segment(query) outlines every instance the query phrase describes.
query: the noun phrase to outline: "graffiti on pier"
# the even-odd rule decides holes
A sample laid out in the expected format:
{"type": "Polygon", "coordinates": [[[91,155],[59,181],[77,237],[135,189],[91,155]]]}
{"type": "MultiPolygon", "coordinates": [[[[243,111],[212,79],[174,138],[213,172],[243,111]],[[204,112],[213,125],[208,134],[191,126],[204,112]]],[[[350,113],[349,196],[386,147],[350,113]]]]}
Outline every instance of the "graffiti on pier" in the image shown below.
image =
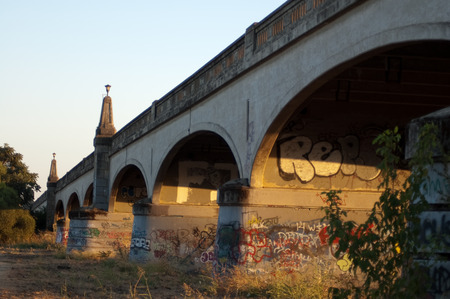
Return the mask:
{"type": "Polygon", "coordinates": [[[437,163],[428,169],[428,174],[421,185],[421,192],[426,198],[429,204],[443,204],[448,203],[447,199],[450,194],[450,168],[444,167],[444,165],[440,163],[437,163]]]}
{"type": "Polygon", "coordinates": [[[223,225],[218,228],[216,244],[216,259],[219,264],[238,264],[242,265],[269,264],[279,269],[298,270],[310,262],[314,261],[324,264],[333,264],[342,271],[348,271],[352,263],[346,254],[337,259],[333,256],[338,247],[339,240],[334,240],[331,246],[328,243],[327,224],[319,220],[311,221],[300,221],[280,224],[278,218],[270,218],[270,221],[265,221],[257,216],[248,222],[252,228],[246,229],[239,226],[239,223],[232,223],[228,225],[223,225]],[[269,224],[271,225],[262,225],[262,223],[269,224]]]}
{"type": "Polygon", "coordinates": [[[249,229],[251,230],[240,229],[240,235],[239,250],[239,254],[237,262],[240,264],[249,263],[259,263],[265,258],[272,258],[272,250],[265,232],[257,229],[249,229]]]}
{"type": "Polygon", "coordinates": [[[438,294],[442,294],[450,292],[450,263],[446,263],[446,267],[444,263],[440,264],[435,266],[428,269],[428,274],[432,284],[430,290],[434,293],[438,294]]]}
{"type": "Polygon", "coordinates": [[[422,244],[427,245],[434,244],[449,249],[450,247],[450,212],[440,212],[436,211],[434,212],[426,212],[422,213],[421,218],[420,241],[422,244]],[[436,242],[437,244],[433,243],[436,242]]]}
{"type": "Polygon", "coordinates": [[[201,254],[200,258],[197,258],[196,261],[198,261],[198,260],[203,263],[212,262],[214,262],[216,260],[215,256],[214,251],[206,251],[201,254]]]}
{"type": "Polygon", "coordinates": [[[104,221],[89,223],[81,227],[71,227],[68,238],[68,246],[72,249],[78,249],[84,247],[92,242],[111,248],[111,250],[117,251],[126,248],[130,246],[131,230],[132,222],[131,224],[131,217],[128,221],[125,219],[122,220],[127,222],[104,221]]]}
{"type": "Polygon", "coordinates": [[[57,227],[56,234],[56,243],[62,244],[65,245],[67,244],[67,242],[69,235],[69,229],[64,227],[57,227]]]}
{"type": "Polygon", "coordinates": [[[190,229],[154,229],[147,233],[146,231],[134,231],[132,236],[130,248],[136,253],[140,250],[143,250],[152,254],[154,258],[171,257],[180,257],[193,256],[195,260],[205,262],[211,258],[210,254],[208,250],[213,247],[216,234],[216,224],[209,224],[201,229],[198,227],[194,227],[190,229]]]}
{"type": "Polygon", "coordinates": [[[131,249],[136,248],[141,248],[147,251],[150,251],[150,240],[143,238],[132,238],[130,246],[131,249]]]}

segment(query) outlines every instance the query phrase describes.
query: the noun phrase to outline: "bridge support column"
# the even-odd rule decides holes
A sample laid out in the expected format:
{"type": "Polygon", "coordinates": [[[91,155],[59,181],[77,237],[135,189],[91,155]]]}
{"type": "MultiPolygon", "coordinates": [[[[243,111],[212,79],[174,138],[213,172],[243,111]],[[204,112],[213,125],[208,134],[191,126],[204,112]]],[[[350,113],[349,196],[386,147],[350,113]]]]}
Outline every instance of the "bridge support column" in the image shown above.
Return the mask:
{"type": "Polygon", "coordinates": [[[129,213],[112,213],[97,209],[87,209],[85,210],[73,211],[69,213],[70,223],[70,227],[67,245],[67,252],[69,253],[74,250],[89,252],[111,256],[124,253],[130,247],[131,231],[133,223],[133,216],[129,213]]]}
{"type": "Polygon", "coordinates": [[[94,154],[94,182],[93,207],[106,211],[110,210],[109,209],[109,182],[110,170],[109,172],[110,163],[109,154],[112,141],[111,138],[105,137],[96,137],[94,140],[95,151],[94,154]]]}
{"type": "Polygon", "coordinates": [[[112,99],[109,95],[111,85],[105,85],[107,94],[103,99],[101,116],[94,140],[95,151],[94,152],[94,170],[93,203],[91,207],[83,208],[78,211],[72,211],[69,213],[70,223],[69,235],[67,245],[67,252],[74,250],[81,250],[87,252],[106,253],[110,254],[123,253],[122,249],[128,248],[130,244],[133,216],[131,213],[118,213],[114,211],[113,205],[110,205],[110,192],[109,188],[110,170],[110,157],[112,141],[113,137],[116,132],[113,121],[112,99]]]}
{"type": "Polygon", "coordinates": [[[406,158],[409,159],[413,156],[419,137],[420,129],[427,123],[434,123],[438,128],[438,138],[443,146],[444,153],[437,149],[433,149],[433,154],[434,164],[428,167],[428,176],[422,186],[422,190],[429,205],[429,210],[425,211],[421,216],[421,225],[420,240],[426,251],[430,250],[437,259],[427,260],[418,260],[423,263],[431,281],[430,291],[433,298],[446,298],[450,293],[450,285],[449,283],[450,271],[450,163],[444,159],[443,154],[450,155],[450,107],[438,111],[414,120],[410,122],[407,129],[406,158]],[[438,240],[438,245],[434,244],[433,240],[438,240]]]}
{"type": "Polygon", "coordinates": [[[46,200],[47,198],[46,217],[46,229],[49,231],[54,231],[55,215],[56,201],[55,196],[56,198],[56,187],[57,183],[55,182],[48,182],[47,185],[46,200]]]}
{"type": "Polygon", "coordinates": [[[64,246],[68,244],[67,243],[69,232],[69,227],[67,222],[63,219],[60,220],[56,222],[56,243],[64,245],[64,246]]]}
{"type": "MultiPolygon", "coordinates": [[[[238,266],[243,267],[252,272],[270,272],[274,270],[307,271],[310,267],[319,265],[325,267],[329,270],[339,272],[348,271],[349,262],[345,258],[337,259],[333,257],[333,247],[328,245],[326,229],[327,224],[321,221],[325,213],[320,209],[324,203],[321,199],[321,190],[288,189],[278,188],[253,188],[248,186],[246,180],[230,181],[221,187],[218,194],[218,202],[220,207],[215,245],[215,255],[218,266],[238,266]]],[[[364,192],[355,192],[348,197],[349,202],[361,202],[362,197],[364,201],[358,210],[349,211],[349,217],[358,222],[363,221],[366,217],[366,212],[371,206],[379,194],[371,194],[364,192]]]]}

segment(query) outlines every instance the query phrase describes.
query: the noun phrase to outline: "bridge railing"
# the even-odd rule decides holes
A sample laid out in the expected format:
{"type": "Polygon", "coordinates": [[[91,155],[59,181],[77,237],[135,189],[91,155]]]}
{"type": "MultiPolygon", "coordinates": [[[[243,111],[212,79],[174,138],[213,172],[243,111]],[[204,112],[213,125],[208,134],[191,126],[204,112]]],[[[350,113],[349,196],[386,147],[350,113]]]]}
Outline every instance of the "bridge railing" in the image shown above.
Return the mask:
{"type": "Polygon", "coordinates": [[[186,110],[194,104],[199,102],[226,85],[293,42],[336,17],[350,8],[367,0],[292,0],[285,3],[259,23],[255,23],[248,28],[245,34],[240,37],[228,47],[191,76],[160,99],[156,101],[148,108],[113,136],[112,153],[116,152],[138,139],[156,127],[186,110]]]}
{"type": "Polygon", "coordinates": [[[56,190],[57,191],[61,190],[66,186],[80,177],[94,168],[94,153],[91,153],[90,155],[86,157],[68,172],[61,178],[58,180],[56,190]]]}

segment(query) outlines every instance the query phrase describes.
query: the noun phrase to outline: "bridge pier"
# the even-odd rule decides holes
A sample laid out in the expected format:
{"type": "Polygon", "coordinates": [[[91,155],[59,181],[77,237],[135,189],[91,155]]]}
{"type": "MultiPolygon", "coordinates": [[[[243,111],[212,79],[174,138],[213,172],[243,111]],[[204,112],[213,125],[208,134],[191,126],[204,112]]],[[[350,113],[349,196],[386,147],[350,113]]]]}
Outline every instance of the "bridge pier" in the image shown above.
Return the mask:
{"type": "MultiPolygon", "coordinates": [[[[333,256],[334,248],[327,243],[328,237],[326,231],[327,223],[322,221],[324,213],[321,209],[324,201],[317,201],[321,196],[321,190],[313,190],[307,191],[287,189],[252,188],[248,186],[241,180],[226,184],[219,189],[218,202],[220,207],[215,245],[215,253],[218,266],[237,266],[246,268],[249,272],[270,272],[277,269],[284,269],[290,271],[306,270],[312,265],[319,265],[333,271],[348,271],[349,261],[344,257],[337,259],[333,256]]],[[[361,201],[361,197],[365,197],[365,203],[358,210],[349,211],[349,218],[359,222],[364,220],[366,216],[365,210],[377,198],[377,194],[373,194],[362,192],[355,192],[344,195],[348,203],[361,201]]]]}
{"type": "Polygon", "coordinates": [[[112,213],[97,209],[84,209],[70,212],[69,216],[70,220],[70,226],[67,244],[67,252],[69,253],[75,250],[81,251],[89,253],[102,254],[109,256],[113,256],[117,254],[122,254],[127,251],[130,245],[131,235],[131,230],[133,223],[133,216],[129,213],[112,213]]]}
{"type": "Polygon", "coordinates": [[[434,298],[446,298],[450,293],[450,281],[449,283],[450,272],[450,164],[448,160],[450,152],[450,107],[443,109],[413,120],[407,126],[406,158],[409,159],[414,155],[416,145],[419,139],[420,130],[426,123],[432,123],[438,127],[437,137],[442,145],[442,149],[433,149],[433,156],[434,164],[428,166],[428,175],[421,187],[423,194],[429,205],[428,210],[422,213],[421,217],[419,242],[421,242],[423,256],[427,257],[431,251],[434,254],[428,259],[418,259],[419,263],[424,265],[424,270],[428,275],[431,285],[429,291],[434,298]]]}

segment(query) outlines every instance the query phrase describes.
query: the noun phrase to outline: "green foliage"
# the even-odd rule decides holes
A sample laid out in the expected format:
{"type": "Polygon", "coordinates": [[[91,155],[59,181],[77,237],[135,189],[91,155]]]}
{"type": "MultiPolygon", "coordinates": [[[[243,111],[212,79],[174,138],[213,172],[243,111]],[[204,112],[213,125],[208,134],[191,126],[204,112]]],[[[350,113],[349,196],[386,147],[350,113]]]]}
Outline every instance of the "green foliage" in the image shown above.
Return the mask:
{"type": "Polygon", "coordinates": [[[17,193],[13,188],[9,187],[4,183],[0,182],[0,210],[6,209],[19,208],[19,203],[20,199],[17,193]]]}
{"type": "Polygon", "coordinates": [[[24,241],[30,239],[34,234],[35,226],[35,222],[34,218],[30,215],[29,211],[20,209],[16,209],[14,210],[0,210],[0,244],[10,244],[24,241]]]}
{"type": "Polygon", "coordinates": [[[353,284],[351,289],[332,289],[331,293],[336,297],[348,298],[349,293],[358,296],[380,298],[403,298],[420,296],[426,291],[425,278],[420,273],[420,267],[412,260],[420,249],[419,239],[420,213],[427,208],[427,202],[419,190],[427,174],[426,166],[433,163],[431,148],[437,147],[436,130],[435,125],[425,125],[421,132],[414,157],[409,161],[409,168],[414,170],[403,183],[397,178],[397,170],[400,160],[400,145],[401,137],[397,129],[386,131],[375,139],[373,143],[381,146],[376,152],[383,158],[380,167],[383,179],[379,187],[382,191],[380,198],[374,205],[366,221],[359,225],[353,221],[348,221],[344,219],[347,215],[338,204],[339,200],[339,191],[331,191],[326,194],[329,207],[324,208],[326,215],[323,220],[328,221],[329,245],[335,240],[339,240],[339,247],[336,253],[336,258],[348,253],[348,259],[352,261],[351,269],[355,275],[361,276],[362,280],[360,284],[353,284]]]}
{"type": "Polygon", "coordinates": [[[17,191],[18,199],[17,204],[22,207],[28,207],[34,199],[34,191],[39,191],[40,187],[37,183],[38,174],[34,173],[30,173],[26,164],[22,160],[23,156],[19,153],[16,153],[14,149],[5,143],[3,147],[0,146],[0,182],[17,191]]]}

